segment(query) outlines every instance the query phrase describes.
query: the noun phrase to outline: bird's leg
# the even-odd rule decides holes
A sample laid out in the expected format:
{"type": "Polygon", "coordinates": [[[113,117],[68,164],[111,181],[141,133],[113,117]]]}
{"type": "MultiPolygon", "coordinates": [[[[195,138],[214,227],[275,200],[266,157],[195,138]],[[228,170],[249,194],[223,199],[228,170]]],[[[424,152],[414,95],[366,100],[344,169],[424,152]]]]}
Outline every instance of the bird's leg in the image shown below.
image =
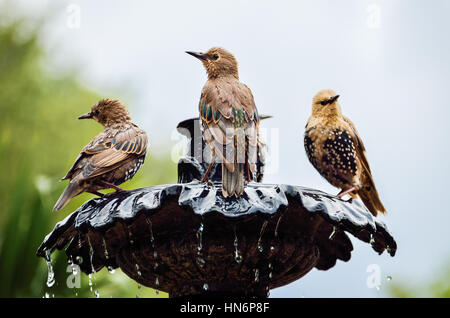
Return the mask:
{"type": "Polygon", "coordinates": [[[99,180],[99,184],[100,183],[103,185],[108,187],[109,188],[115,189],[117,191],[125,191],[125,190],[111,183],[101,180],[99,180]]]}
{"type": "Polygon", "coordinates": [[[208,185],[212,186],[212,182],[208,178],[213,164],[215,161],[215,153],[214,149],[211,149],[211,160],[207,169],[203,177],[201,182],[204,183],[206,182],[208,185]]]}
{"type": "Polygon", "coordinates": [[[343,189],[341,192],[336,196],[340,198],[341,198],[345,195],[355,191],[357,191],[361,188],[358,186],[354,186],[350,188],[344,191],[343,189]]]}
{"type": "Polygon", "coordinates": [[[211,161],[207,169],[201,182],[204,183],[206,182],[207,183],[210,185],[211,185],[211,182],[208,177],[211,170],[212,166],[214,162],[214,160],[211,160],[211,161]]]}
{"type": "Polygon", "coordinates": [[[246,181],[249,182],[251,181],[250,176],[250,170],[249,165],[248,158],[246,158],[245,166],[246,170],[246,181]]]}
{"type": "Polygon", "coordinates": [[[105,194],[101,193],[97,191],[86,191],[89,193],[96,195],[100,197],[104,197],[105,194]]]}

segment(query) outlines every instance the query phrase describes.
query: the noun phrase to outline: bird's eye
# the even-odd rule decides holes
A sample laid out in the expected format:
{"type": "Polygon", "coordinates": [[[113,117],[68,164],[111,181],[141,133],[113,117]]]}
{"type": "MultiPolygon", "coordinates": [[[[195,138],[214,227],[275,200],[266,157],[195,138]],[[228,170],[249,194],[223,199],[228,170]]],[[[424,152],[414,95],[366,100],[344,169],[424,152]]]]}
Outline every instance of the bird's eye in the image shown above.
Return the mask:
{"type": "Polygon", "coordinates": [[[214,54],[212,58],[215,60],[216,60],[220,57],[219,56],[218,54],[214,54]]]}
{"type": "Polygon", "coordinates": [[[325,101],[321,101],[320,103],[322,106],[326,106],[324,105],[328,104],[329,101],[327,100],[323,100],[325,101]]]}

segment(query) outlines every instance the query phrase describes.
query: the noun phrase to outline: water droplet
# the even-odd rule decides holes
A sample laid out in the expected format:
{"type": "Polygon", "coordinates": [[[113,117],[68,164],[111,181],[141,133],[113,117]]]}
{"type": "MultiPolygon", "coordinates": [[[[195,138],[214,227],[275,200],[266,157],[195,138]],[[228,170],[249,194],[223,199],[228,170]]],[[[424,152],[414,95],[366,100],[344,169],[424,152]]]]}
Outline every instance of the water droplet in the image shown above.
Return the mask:
{"type": "Polygon", "coordinates": [[[81,265],[83,263],[83,259],[82,256],[77,256],[75,260],[78,265],[81,265]]]}
{"type": "Polygon", "coordinates": [[[236,253],[238,252],[236,250],[235,260],[237,263],[241,263],[242,262],[243,258],[240,254],[236,253]]]}
{"type": "Polygon", "coordinates": [[[155,280],[155,285],[158,286],[159,286],[159,279],[157,276],[155,280]]]}
{"type": "Polygon", "coordinates": [[[270,249],[271,252],[274,252],[275,248],[274,246],[271,246],[270,249]]]}
{"type": "Polygon", "coordinates": [[[87,237],[89,248],[89,254],[90,258],[91,268],[92,273],[96,273],[93,263],[93,259],[94,253],[92,245],[90,239],[89,235],[88,234],[86,235],[87,237]]]}
{"type": "Polygon", "coordinates": [[[44,298],[50,298],[50,297],[49,293],[46,292],[44,296],[44,298]]]}
{"type": "Polygon", "coordinates": [[[156,259],[158,254],[157,253],[154,242],[155,242],[154,236],[153,232],[152,223],[150,219],[146,217],[146,221],[149,226],[150,236],[150,242],[154,252],[153,251],[153,255],[154,259],[156,259]]]}
{"type": "Polygon", "coordinates": [[[337,232],[337,226],[333,226],[333,229],[329,237],[329,240],[333,240],[337,232]]]}
{"type": "Polygon", "coordinates": [[[91,288],[93,285],[92,278],[92,274],[89,274],[88,276],[89,280],[88,283],[91,288]]]}
{"type": "Polygon", "coordinates": [[[269,279],[272,279],[273,275],[272,273],[273,269],[273,267],[272,263],[269,263],[268,266],[269,270],[269,274],[268,275],[269,279]]]}
{"type": "Polygon", "coordinates": [[[266,227],[269,221],[265,220],[262,225],[259,236],[257,244],[258,250],[261,254],[262,253],[264,249],[263,250],[262,241],[262,237],[266,227]]]}
{"type": "Polygon", "coordinates": [[[200,267],[204,267],[205,263],[206,263],[204,259],[200,257],[197,257],[197,263],[200,267]]]}
{"type": "Polygon", "coordinates": [[[203,290],[207,291],[209,288],[208,284],[206,282],[203,286],[203,290]]]}
{"type": "Polygon", "coordinates": [[[255,269],[254,270],[254,276],[255,274],[254,279],[255,282],[259,282],[259,269],[257,268],[255,269]]]}
{"type": "Polygon", "coordinates": [[[392,280],[392,276],[388,275],[386,279],[388,280],[386,281],[391,281],[392,280]]]}
{"type": "Polygon", "coordinates": [[[278,237],[278,229],[283,215],[281,215],[278,220],[275,228],[275,234],[274,232],[275,237],[278,237]]]}
{"type": "Polygon", "coordinates": [[[242,257],[239,253],[238,248],[238,239],[236,233],[236,228],[235,231],[234,245],[235,249],[235,260],[237,263],[241,263],[242,261],[242,257]]]}
{"type": "Polygon", "coordinates": [[[99,292],[96,290],[95,290],[94,294],[96,298],[99,298],[100,296],[99,292]]]}
{"type": "Polygon", "coordinates": [[[115,270],[112,266],[108,266],[107,268],[109,273],[112,274],[116,273],[115,272],[115,270]]]}
{"type": "Polygon", "coordinates": [[[391,253],[391,249],[390,246],[388,246],[387,245],[386,250],[389,255],[391,253]]]}
{"type": "Polygon", "coordinates": [[[104,253],[106,260],[109,260],[109,252],[108,254],[106,243],[104,237],[103,240],[104,253]]]}
{"type": "Polygon", "coordinates": [[[50,250],[46,250],[45,252],[45,256],[46,262],[48,269],[48,273],[46,285],[49,287],[52,287],[55,283],[55,277],[52,265],[51,255],[51,251],[50,250]]]}
{"type": "Polygon", "coordinates": [[[138,285],[138,289],[140,289],[141,291],[142,287],[141,285],[140,285],[138,285]]]}
{"type": "Polygon", "coordinates": [[[205,260],[201,257],[201,253],[203,248],[202,243],[202,238],[204,227],[203,223],[201,222],[200,226],[196,233],[197,239],[198,239],[197,254],[197,264],[201,267],[203,267],[205,264],[205,260]]]}
{"type": "Polygon", "coordinates": [[[138,275],[138,276],[142,276],[142,273],[140,272],[140,268],[138,264],[136,263],[135,265],[136,271],[138,275]]]}
{"type": "Polygon", "coordinates": [[[375,244],[375,240],[373,236],[373,234],[370,235],[370,239],[369,243],[373,246],[375,244]]]}
{"type": "Polygon", "coordinates": [[[155,290],[155,294],[158,295],[159,295],[159,290],[155,290]]]}

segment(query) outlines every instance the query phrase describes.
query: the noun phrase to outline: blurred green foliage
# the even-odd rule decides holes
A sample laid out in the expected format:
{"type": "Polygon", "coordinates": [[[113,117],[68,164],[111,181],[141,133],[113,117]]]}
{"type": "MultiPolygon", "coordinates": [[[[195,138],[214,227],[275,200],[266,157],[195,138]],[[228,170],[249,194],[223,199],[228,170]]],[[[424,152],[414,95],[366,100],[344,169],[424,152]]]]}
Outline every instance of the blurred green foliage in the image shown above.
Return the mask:
{"type": "Polygon", "coordinates": [[[420,297],[433,298],[450,298],[450,266],[449,265],[442,267],[442,270],[438,271],[433,279],[433,280],[420,283],[415,282],[411,282],[411,280],[401,280],[397,283],[390,284],[389,295],[393,297],[408,298],[416,298],[420,297]]]}
{"type": "MultiPolygon", "coordinates": [[[[56,223],[94,195],[83,194],[73,199],[62,211],[55,213],[51,211],[54,204],[68,182],[57,182],[68,170],[82,147],[89,142],[94,135],[101,131],[102,127],[93,121],[77,121],[78,115],[87,112],[94,103],[100,99],[100,95],[79,84],[75,75],[50,76],[41,68],[44,54],[39,43],[39,28],[24,36],[21,20],[0,26],[0,112],[1,116],[0,131],[0,200],[1,204],[0,223],[0,297],[53,297],[94,297],[94,291],[98,291],[101,297],[156,297],[167,297],[164,293],[158,294],[152,289],[142,288],[118,270],[112,275],[104,269],[92,277],[92,292],[89,283],[89,278],[82,273],[80,290],[67,288],[67,259],[64,252],[56,251],[52,257],[57,283],[50,288],[46,286],[47,268],[44,260],[36,256],[36,251],[46,234],[50,232],[56,223]]],[[[176,179],[176,167],[167,154],[156,156],[150,149],[145,163],[134,179],[122,185],[125,189],[129,189],[164,183],[173,183],[176,179]]]]}

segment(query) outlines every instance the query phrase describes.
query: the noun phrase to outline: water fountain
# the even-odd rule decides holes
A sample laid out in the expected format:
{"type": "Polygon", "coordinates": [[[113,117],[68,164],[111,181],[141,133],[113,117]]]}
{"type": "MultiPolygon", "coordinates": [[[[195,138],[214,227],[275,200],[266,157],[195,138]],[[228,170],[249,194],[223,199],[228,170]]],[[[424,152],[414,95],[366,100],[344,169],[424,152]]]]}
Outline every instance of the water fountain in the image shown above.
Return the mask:
{"type": "Polygon", "coordinates": [[[169,293],[169,297],[190,296],[246,296],[267,297],[269,290],[288,284],[302,277],[315,267],[320,270],[327,270],[333,267],[338,260],[346,262],[350,260],[353,247],[348,234],[370,244],[379,255],[385,251],[394,257],[397,245],[384,223],[377,219],[357,200],[346,201],[318,190],[292,185],[260,183],[263,175],[264,161],[259,162],[255,180],[248,184],[243,195],[238,199],[223,198],[220,187],[221,171],[220,164],[214,165],[210,173],[211,185],[199,183],[208,165],[199,159],[205,149],[200,132],[200,125],[198,119],[189,119],[178,124],[178,131],[187,136],[190,142],[186,156],[178,162],[178,184],[160,185],[116,193],[100,198],[91,199],[55,226],[52,232],[48,234],[36,253],[49,261],[52,251],[67,247],[65,251],[68,257],[80,266],[81,271],[87,274],[98,272],[104,267],[111,271],[118,267],[138,284],[169,293]]]}

